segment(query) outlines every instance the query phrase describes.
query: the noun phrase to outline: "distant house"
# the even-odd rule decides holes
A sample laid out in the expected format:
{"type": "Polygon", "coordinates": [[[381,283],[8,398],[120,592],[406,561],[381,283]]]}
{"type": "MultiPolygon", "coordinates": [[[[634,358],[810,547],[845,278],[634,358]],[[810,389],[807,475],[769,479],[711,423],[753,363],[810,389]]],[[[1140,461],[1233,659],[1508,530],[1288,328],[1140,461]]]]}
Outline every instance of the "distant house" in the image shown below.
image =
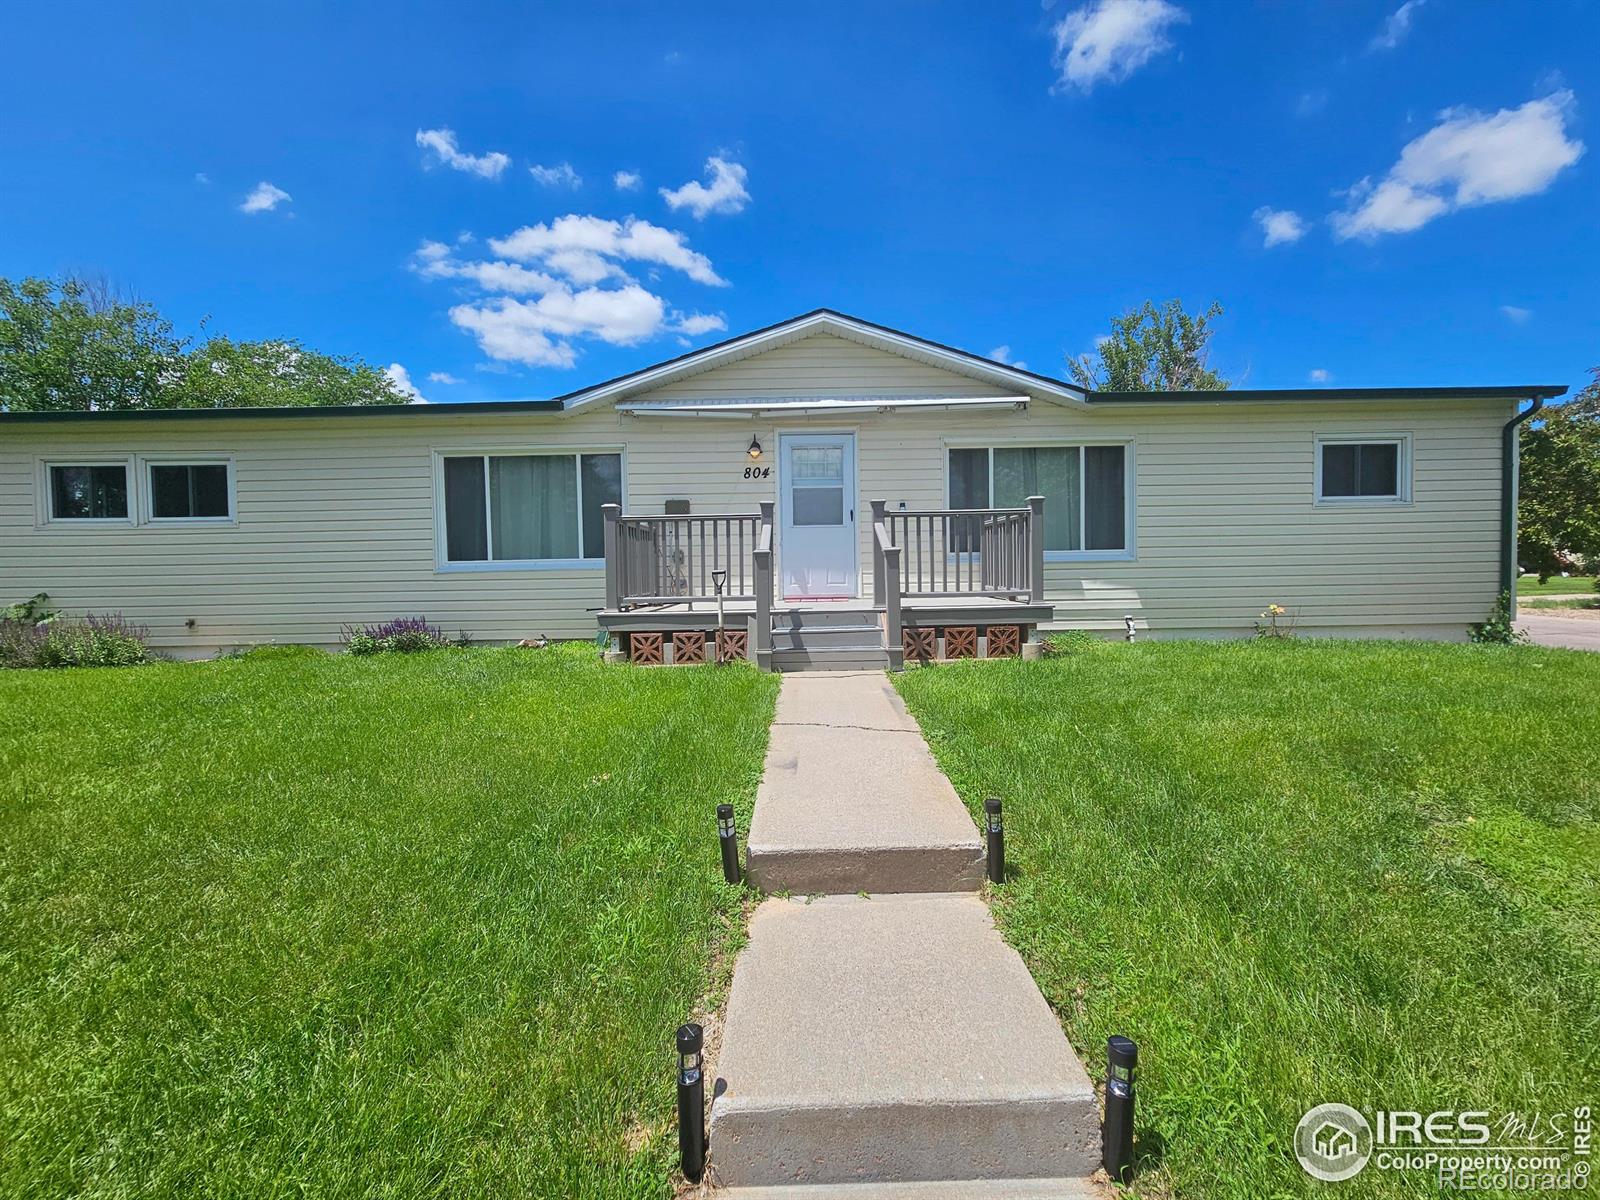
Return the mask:
{"type": "Polygon", "coordinates": [[[120,612],[151,628],[158,647],[183,656],[265,641],[335,644],[343,625],[413,614],[481,640],[594,637],[600,625],[647,657],[712,630],[720,571],[729,648],[778,667],[898,661],[903,652],[966,651],[968,630],[1000,653],[1044,627],[1122,632],[1126,618],[1153,636],[1244,635],[1268,603],[1284,604],[1303,633],[1461,638],[1511,580],[1517,406],[1564,390],[1534,386],[1102,394],[824,309],[547,401],[363,408],[188,410],[140,413],[0,414],[0,600],[46,591],[66,612],[120,612]]]}

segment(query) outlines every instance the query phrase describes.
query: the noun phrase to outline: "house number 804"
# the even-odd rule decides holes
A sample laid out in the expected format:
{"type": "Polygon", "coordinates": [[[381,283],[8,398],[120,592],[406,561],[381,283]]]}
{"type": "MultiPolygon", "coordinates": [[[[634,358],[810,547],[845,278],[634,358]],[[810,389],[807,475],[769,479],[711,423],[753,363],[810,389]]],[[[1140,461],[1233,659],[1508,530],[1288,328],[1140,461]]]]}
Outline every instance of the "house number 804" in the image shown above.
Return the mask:
{"type": "Polygon", "coordinates": [[[771,467],[758,467],[754,466],[744,468],[743,478],[747,480],[758,479],[766,479],[770,477],[771,467]]]}

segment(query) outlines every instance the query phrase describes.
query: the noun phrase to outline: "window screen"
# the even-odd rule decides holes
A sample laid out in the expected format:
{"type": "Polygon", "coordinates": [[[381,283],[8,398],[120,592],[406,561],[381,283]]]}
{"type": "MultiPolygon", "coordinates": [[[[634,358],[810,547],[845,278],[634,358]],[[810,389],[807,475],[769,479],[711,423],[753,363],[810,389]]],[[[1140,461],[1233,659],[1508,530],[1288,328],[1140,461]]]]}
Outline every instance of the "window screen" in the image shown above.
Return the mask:
{"type": "Polygon", "coordinates": [[[124,465],[95,465],[91,466],[54,466],[50,468],[51,484],[51,519],[63,520],[84,519],[126,519],[129,515],[127,469],[124,465]]]}
{"type": "Polygon", "coordinates": [[[150,466],[151,492],[151,517],[157,519],[226,518],[230,516],[228,480],[228,467],[223,464],[169,465],[159,464],[150,466]]]}

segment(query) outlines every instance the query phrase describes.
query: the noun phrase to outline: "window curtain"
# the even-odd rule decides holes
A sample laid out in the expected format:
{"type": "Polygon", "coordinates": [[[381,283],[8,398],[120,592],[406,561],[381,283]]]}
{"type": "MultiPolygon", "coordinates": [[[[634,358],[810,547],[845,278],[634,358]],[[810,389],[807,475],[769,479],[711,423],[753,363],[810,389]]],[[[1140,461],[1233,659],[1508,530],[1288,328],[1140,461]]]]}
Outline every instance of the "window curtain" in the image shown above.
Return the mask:
{"type": "Polygon", "coordinates": [[[444,479],[446,512],[447,560],[453,562],[480,562],[488,559],[487,530],[484,484],[484,459],[476,457],[448,457],[444,461],[444,479]]]}
{"type": "Polygon", "coordinates": [[[1086,548],[1090,550],[1126,550],[1125,448],[1121,446],[1090,446],[1085,448],[1086,548]]]}
{"type": "Polygon", "coordinates": [[[496,560],[570,559],[578,557],[578,532],[577,473],[574,455],[528,455],[490,458],[490,519],[493,555],[496,560]]]}
{"type": "Polygon", "coordinates": [[[621,504],[621,456],[616,454],[594,454],[581,456],[583,504],[583,556],[590,559],[604,558],[604,526],[602,506],[609,503],[621,504]]]}
{"type": "Polygon", "coordinates": [[[1081,526],[1080,449],[1076,447],[1041,447],[1037,448],[996,448],[994,452],[994,502],[996,507],[1023,507],[1030,496],[1039,495],[1045,498],[1045,548],[1052,551],[1081,550],[1081,526]]]}

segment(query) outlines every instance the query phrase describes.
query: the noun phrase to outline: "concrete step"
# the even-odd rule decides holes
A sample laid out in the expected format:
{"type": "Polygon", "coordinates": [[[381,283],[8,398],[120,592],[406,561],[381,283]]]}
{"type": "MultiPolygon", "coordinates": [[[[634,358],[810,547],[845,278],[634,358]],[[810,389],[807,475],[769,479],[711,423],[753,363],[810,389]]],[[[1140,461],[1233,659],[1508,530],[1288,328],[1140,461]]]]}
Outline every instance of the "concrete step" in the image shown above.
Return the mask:
{"type": "Polygon", "coordinates": [[[959,893],[869,897],[769,898],[752,915],[749,942],[737,961],[714,1083],[709,1158],[716,1182],[731,1188],[992,1181],[980,1191],[949,1190],[945,1195],[999,1195],[999,1181],[1085,1180],[1099,1164],[1100,1118],[1091,1082],[1018,955],[1003,943],[982,900],[959,893]]]}
{"type": "Polygon", "coordinates": [[[1055,1179],[929,1181],[920,1182],[818,1185],[793,1185],[719,1190],[716,1195],[727,1200],[1114,1200],[1116,1193],[1109,1185],[1083,1178],[1055,1179]]]}
{"type": "Polygon", "coordinates": [[[984,874],[984,846],[976,827],[947,778],[938,769],[917,726],[880,669],[848,675],[787,675],[783,681],[747,842],[746,866],[753,884],[766,891],[804,895],[978,890],[984,874]]]}
{"type": "Polygon", "coordinates": [[[847,648],[875,650],[884,650],[884,636],[882,628],[876,624],[858,623],[820,626],[803,626],[787,625],[775,626],[773,630],[773,646],[775,650],[827,649],[847,648]]]}
{"type": "Polygon", "coordinates": [[[887,654],[879,642],[877,648],[851,646],[837,647],[819,647],[812,645],[802,648],[774,649],[772,657],[773,670],[783,672],[885,670],[888,665],[887,654]]]}

